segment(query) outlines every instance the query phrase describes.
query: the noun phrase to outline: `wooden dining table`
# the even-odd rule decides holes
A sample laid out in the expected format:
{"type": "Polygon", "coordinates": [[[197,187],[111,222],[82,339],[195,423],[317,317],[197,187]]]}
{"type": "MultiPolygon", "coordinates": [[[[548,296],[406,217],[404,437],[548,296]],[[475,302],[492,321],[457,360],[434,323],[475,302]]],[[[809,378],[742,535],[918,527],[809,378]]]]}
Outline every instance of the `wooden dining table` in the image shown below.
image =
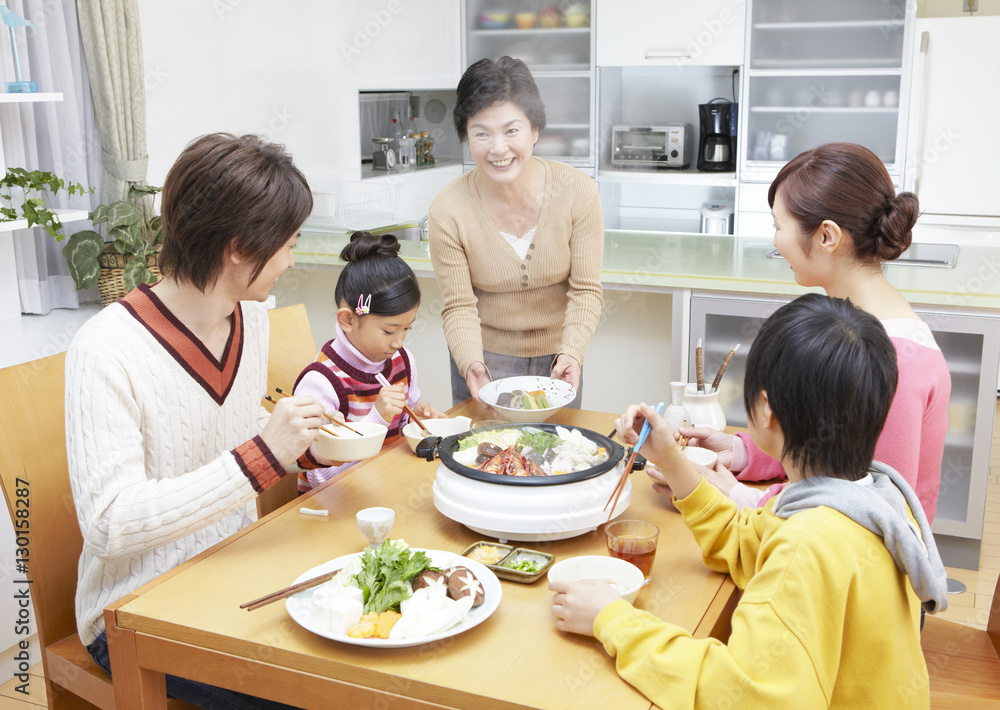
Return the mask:
{"type": "MultiPolygon", "coordinates": [[[[402,440],[334,480],[293,501],[109,606],[105,611],[117,706],[131,710],[166,709],[165,674],[172,674],[309,709],[344,708],[467,708],[484,709],[593,707],[648,710],[652,703],[617,675],[614,660],[596,639],[557,631],[551,613],[552,594],[544,577],[532,584],[502,581],[502,602],[481,624],[446,639],[407,648],[373,648],[343,643],[316,635],[292,620],[283,601],[248,612],[239,605],[286,586],[308,570],[340,556],[362,551],[366,541],[357,528],[355,514],[364,507],[385,506],[396,511],[391,535],[414,547],[458,553],[484,537],[437,512],[431,489],[439,462],[419,459],[402,440]],[[330,511],[327,518],[299,513],[302,507],[330,511]]],[[[635,604],[701,637],[725,638],[739,592],[729,577],[704,568],[699,548],[672,505],[652,489],[651,481],[640,471],[632,475],[632,501],[621,518],[647,520],[661,528],[650,584],[641,591],[635,604]]],[[[554,554],[557,560],[582,555],[608,555],[603,526],[571,539],[511,543],[554,554]]],[[[615,414],[563,409],[549,420],[606,434],[614,428],[615,414]]],[[[479,420],[493,417],[471,400],[449,412],[479,420]]]]}

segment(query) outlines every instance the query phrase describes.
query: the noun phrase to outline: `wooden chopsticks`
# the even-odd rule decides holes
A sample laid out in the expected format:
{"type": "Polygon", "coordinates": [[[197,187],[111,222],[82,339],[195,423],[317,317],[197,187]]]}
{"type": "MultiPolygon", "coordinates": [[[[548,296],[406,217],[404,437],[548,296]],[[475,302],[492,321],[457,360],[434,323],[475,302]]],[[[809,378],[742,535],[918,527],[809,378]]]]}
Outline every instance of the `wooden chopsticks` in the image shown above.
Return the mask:
{"type": "MultiPolygon", "coordinates": [[[[332,416],[328,413],[324,412],[324,416],[333,423],[339,426],[347,429],[359,436],[364,436],[364,435],[344,422],[342,422],[332,416]]],[[[274,387],[275,391],[282,396],[290,396],[281,389],[282,388],[274,387]]]]}
{"type": "Polygon", "coordinates": [[[703,354],[702,339],[698,338],[695,354],[696,362],[696,377],[697,391],[700,393],[705,391],[704,379],[703,354]]]}
{"type": "MultiPolygon", "coordinates": [[[[332,422],[337,425],[347,429],[358,436],[365,436],[346,424],[336,419],[330,415],[324,412],[323,415],[332,422]]],[[[322,425],[320,429],[334,437],[341,438],[341,436],[332,430],[322,425]]],[[[275,390],[280,396],[285,397],[291,396],[286,393],[280,388],[274,387],[275,390]]],[[[269,395],[265,395],[265,399],[272,402],[277,402],[269,395]]]]}
{"type": "Polygon", "coordinates": [[[268,604],[288,597],[305,590],[319,585],[329,581],[342,570],[338,569],[303,582],[284,588],[263,596],[257,599],[241,604],[240,608],[252,611],[268,604]]]}
{"type": "MultiPolygon", "coordinates": [[[[615,508],[633,467],[635,459],[639,450],[647,438],[651,430],[651,424],[647,418],[641,428],[638,440],[634,446],[631,454],[615,487],[604,508],[606,511],[610,505],[608,521],[610,521],[614,513],[615,508]]],[[[655,410],[658,415],[662,413],[665,403],[661,402],[656,406],[655,410]]]]}
{"type": "MultiPolygon", "coordinates": [[[[420,428],[426,435],[430,435],[431,433],[427,428],[422,421],[409,406],[404,400],[403,409],[415,423],[417,423],[420,428]]],[[[392,387],[391,383],[380,373],[376,373],[376,379],[385,387],[392,387]]]]}
{"type": "Polygon", "coordinates": [[[724,373],[728,365],[739,347],[738,343],[728,354],[720,367],[712,384],[712,391],[717,391],[724,373]]]}

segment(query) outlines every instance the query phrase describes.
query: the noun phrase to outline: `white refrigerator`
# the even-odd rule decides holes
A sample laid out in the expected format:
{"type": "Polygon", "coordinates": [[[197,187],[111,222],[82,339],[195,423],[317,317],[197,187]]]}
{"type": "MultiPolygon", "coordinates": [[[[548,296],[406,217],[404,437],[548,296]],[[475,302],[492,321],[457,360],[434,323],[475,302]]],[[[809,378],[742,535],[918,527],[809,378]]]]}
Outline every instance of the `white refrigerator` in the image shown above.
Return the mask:
{"type": "Polygon", "coordinates": [[[916,20],[912,80],[903,187],[918,194],[922,211],[921,224],[963,227],[1000,229],[1000,200],[996,188],[996,172],[1000,157],[1000,130],[996,127],[1000,107],[1000,16],[964,16],[920,19],[916,20]]]}

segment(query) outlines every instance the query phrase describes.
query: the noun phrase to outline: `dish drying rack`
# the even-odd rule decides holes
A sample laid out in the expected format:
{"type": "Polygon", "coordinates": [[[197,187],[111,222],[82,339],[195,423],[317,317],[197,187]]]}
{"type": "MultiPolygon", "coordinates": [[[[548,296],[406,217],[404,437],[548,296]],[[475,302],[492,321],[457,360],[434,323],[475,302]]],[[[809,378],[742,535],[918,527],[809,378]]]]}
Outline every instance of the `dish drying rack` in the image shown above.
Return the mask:
{"type": "Polygon", "coordinates": [[[396,216],[401,186],[392,184],[363,182],[350,182],[341,185],[334,189],[314,192],[314,204],[313,213],[308,220],[309,225],[321,227],[355,230],[372,229],[392,224],[396,216]]]}

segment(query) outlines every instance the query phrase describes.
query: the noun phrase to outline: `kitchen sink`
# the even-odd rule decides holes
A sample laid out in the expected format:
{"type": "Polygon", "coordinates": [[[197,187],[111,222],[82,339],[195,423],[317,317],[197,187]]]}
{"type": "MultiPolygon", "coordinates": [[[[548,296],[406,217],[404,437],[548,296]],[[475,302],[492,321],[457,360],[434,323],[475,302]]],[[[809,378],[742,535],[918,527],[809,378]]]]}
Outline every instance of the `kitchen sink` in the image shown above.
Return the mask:
{"type": "MultiPolygon", "coordinates": [[[[927,243],[915,243],[897,259],[885,264],[890,265],[907,265],[952,268],[956,265],[959,249],[959,245],[927,243]]],[[[783,259],[776,248],[767,253],[767,258],[776,259],[783,259]]]]}

